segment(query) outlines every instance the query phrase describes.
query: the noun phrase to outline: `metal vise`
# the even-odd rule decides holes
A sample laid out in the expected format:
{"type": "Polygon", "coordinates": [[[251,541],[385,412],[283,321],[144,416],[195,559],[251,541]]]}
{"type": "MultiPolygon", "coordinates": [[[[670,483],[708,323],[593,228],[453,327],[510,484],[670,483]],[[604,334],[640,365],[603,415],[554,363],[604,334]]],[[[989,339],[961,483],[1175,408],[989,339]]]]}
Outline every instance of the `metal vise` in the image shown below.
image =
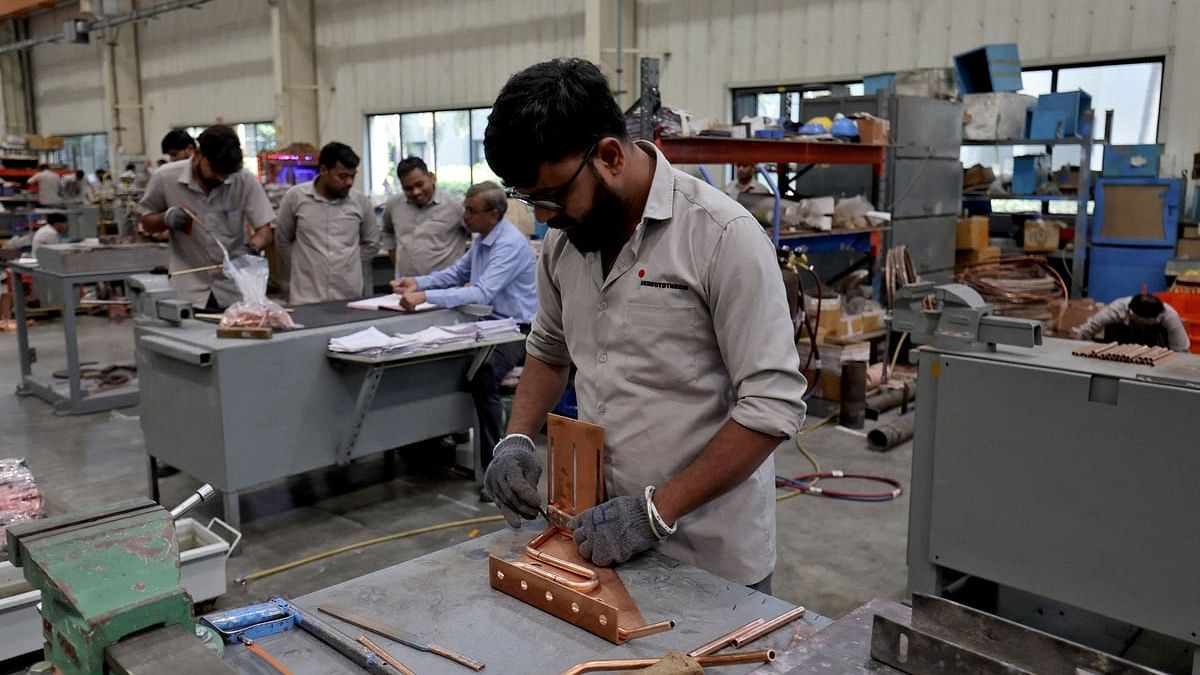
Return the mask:
{"type": "Polygon", "coordinates": [[[913,344],[930,344],[934,347],[964,351],[995,351],[997,344],[1030,347],[1043,344],[1042,324],[1036,321],[992,315],[992,308],[974,289],[962,284],[935,285],[925,282],[905,286],[897,291],[894,308],[890,320],[892,330],[907,332],[913,344]]]}
{"type": "Polygon", "coordinates": [[[151,274],[138,274],[130,277],[127,283],[132,297],[131,303],[136,317],[143,320],[161,320],[176,325],[180,324],[183,320],[192,318],[193,310],[190,304],[181,300],[177,300],[166,276],[151,274]]]}

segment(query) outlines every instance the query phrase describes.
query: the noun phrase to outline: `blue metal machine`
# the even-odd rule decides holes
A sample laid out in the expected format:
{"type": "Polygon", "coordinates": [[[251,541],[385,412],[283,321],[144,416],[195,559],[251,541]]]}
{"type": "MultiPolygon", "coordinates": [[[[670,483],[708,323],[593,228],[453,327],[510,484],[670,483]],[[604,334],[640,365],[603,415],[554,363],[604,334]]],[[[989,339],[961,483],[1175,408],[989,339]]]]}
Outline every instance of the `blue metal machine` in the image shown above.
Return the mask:
{"type": "Polygon", "coordinates": [[[1143,284],[1151,293],[1166,290],[1164,267],[1174,255],[1179,222],[1183,180],[1174,178],[1102,178],[1097,181],[1095,209],[1090,227],[1091,250],[1088,277],[1088,296],[1104,302],[1138,293],[1143,284]]]}

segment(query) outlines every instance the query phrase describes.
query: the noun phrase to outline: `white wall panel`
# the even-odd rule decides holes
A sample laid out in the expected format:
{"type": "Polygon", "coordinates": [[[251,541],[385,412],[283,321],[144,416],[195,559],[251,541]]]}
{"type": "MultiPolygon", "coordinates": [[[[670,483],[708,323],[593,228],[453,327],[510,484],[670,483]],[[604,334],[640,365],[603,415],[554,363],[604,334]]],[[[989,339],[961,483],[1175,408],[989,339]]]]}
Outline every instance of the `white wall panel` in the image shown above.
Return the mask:
{"type": "Polygon", "coordinates": [[[529,64],[554,57],[582,55],[584,48],[584,0],[316,0],[321,143],[337,139],[359,147],[364,137],[365,115],[370,113],[488,105],[510,75],[529,64]]]}
{"type": "MultiPolygon", "coordinates": [[[[32,61],[35,105],[39,132],[46,135],[59,135],[100,132],[105,130],[105,94],[101,72],[101,45],[94,41],[86,45],[58,43],[40,45],[32,49],[32,61]]],[[[63,22],[74,14],[64,9],[37,14],[30,21],[30,33],[33,38],[61,33],[63,22]]]]}
{"type": "Polygon", "coordinates": [[[220,119],[227,123],[269,121],[275,118],[270,15],[267,0],[216,0],[196,8],[168,13],[139,25],[138,39],[147,148],[156,153],[162,135],[174,126],[210,124],[220,119]]]}

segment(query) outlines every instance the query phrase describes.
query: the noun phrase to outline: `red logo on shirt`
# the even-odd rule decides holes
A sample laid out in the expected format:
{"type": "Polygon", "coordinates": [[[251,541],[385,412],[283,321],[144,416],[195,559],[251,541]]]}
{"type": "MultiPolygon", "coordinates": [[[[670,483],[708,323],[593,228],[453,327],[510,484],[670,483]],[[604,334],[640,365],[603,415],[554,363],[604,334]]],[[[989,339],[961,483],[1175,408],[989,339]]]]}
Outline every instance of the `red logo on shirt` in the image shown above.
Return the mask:
{"type": "Polygon", "coordinates": [[[638,277],[640,278],[644,278],[646,274],[646,270],[643,268],[638,271],[638,277]]]}

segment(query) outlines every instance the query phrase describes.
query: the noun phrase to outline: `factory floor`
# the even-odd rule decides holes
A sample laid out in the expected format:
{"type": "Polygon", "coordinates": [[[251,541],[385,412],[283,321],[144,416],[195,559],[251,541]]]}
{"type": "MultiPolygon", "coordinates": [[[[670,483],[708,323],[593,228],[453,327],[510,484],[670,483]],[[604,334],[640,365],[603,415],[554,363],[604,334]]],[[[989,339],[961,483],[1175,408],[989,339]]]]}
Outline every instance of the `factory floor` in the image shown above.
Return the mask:
{"type": "MultiPolygon", "coordinates": [[[[240,586],[233,582],[238,577],[340,546],[437,523],[496,515],[494,507],[479,502],[476,483],[445,465],[448,454],[427,443],[336,470],[320,471],[271,485],[242,498],[244,541],[227,566],[228,592],[216,601],[217,608],[246,604],[275,594],[297,596],[389,566],[502,527],[501,522],[418,535],[336,556],[240,586]]],[[[880,503],[846,501],[801,495],[778,503],[778,558],[773,594],[836,619],[873,597],[904,598],[908,500],[906,496],[880,503]]],[[[13,395],[19,375],[15,334],[0,333],[0,457],[24,457],[35,475],[50,515],[99,507],[146,492],[145,454],[137,407],[81,416],[58,416],[40,399],[13,395]]],[[[801,436],[800,443],[825,468],[896,477],[907,487],[911,465],[911,442],[883,454],[867,451],[864,437],[829,424],[801,436]]],[[[83,361],[132,362],[132,324],[80,316],[77,324],[83,361]]],[[[31,344],[37,351],[36,373],[65,367],[61,321],[49,320],[31,329],[31,344]]],[[[179,473],[160,480],[163,503],[173,506],[198,486],[198,481],[179,473]]],[[[790,438],[775,453],[779,474],[797,475],[811,468],[790,438]]],[[[202,523],[220,514],[219,506],[210,502],[190,515],[202,523]]],[[[883,491],[880,484],[844,481],[846,490],[883,491]]],[[[19,663],[0,663],[0,673],[21,672],[19,663]]]]}

